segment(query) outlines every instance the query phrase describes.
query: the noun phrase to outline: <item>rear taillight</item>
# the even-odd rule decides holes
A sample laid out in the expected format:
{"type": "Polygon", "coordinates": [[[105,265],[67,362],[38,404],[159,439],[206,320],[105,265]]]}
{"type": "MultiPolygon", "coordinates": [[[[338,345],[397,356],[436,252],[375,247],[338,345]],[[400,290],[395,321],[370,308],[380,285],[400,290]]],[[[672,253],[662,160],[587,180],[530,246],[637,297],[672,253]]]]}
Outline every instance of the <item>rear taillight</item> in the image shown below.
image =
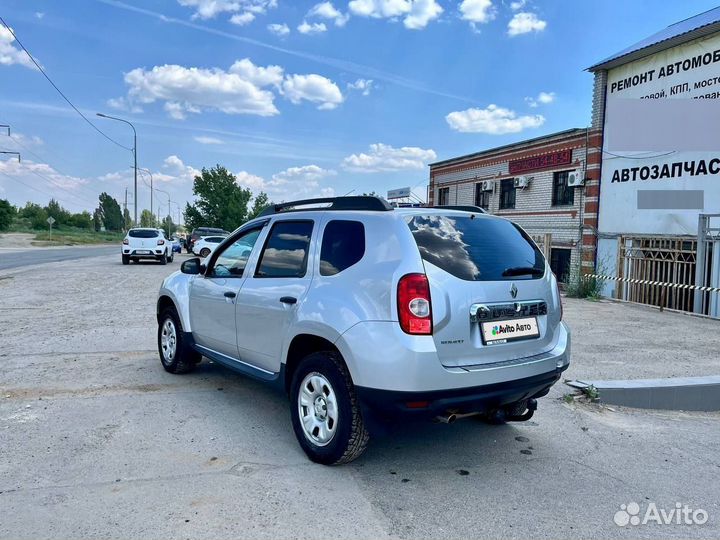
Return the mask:
{"type": "Polygon", "coordinates": [[[162,239],[161,239],[157,241],[157,245],[164,245],[165,243],[166,242],[162,239]]]}
{"type": "Polygon", "coordinates": [[[128,239],[126,238],[124,239],[123,240],[123,245],[128,245],[129,243],[128,239]]]}
{"type": "Polygon", "coordinates": [[[397,302],[399,323],[404,332],[415,335],[432,335],[432,315],[429,283],[425,274],[409,274],[402,277],[398,284],[397,302]]]}

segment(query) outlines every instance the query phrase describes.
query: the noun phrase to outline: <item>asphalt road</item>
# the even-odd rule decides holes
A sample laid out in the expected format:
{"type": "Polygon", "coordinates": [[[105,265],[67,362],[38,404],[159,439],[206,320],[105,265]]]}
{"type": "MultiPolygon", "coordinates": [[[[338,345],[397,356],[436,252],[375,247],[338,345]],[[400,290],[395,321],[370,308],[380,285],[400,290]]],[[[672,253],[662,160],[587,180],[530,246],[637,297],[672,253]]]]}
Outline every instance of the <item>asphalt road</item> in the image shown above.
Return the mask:
{"type": "MultiPolygon", "coordinates": [[[[362,458],[344,467],[322,467],[306,460],[291,429],[288,400],[281,394],[205,360],[191,375],[175,376],[162,370],[156,348],[155,298],[162,278],[177,269],[185,254],[166,266],[151,263],[123,266],[115,253],[106,257],[74,260],[0,273],[0,539],[71,538],[146,539],[327,539],[584,538],[720,538],[720,414],[632,410],[562,400],[567,386],[556,384],[531,421],[492,427],[471,418],[452,424],[402,424],[375,438],[362,458]],[[656,524],[617,526],[614,517],[632,502],[644,513],[651,503],[669,513],[680,503],[709,513],[705,525],[656,524]]],[[[565,317],[574,332],[573,362],[566,376],[578,379],[604,370],[640,373],[683,365],[718,343],[719,322],[617,304],[566,299],[565,317]],[[663,346],[651,365],[636,352],[663,346]]]]}
{"type": "Polygon", "coordinates": [[[119,255],[119,250],[118,246],[95,246],[91,247],[63,248],[41,248],[29,250],[17,251],[12,251],[0,250],[0,270],[9,269],[27,266],[35,266],[48,263],[109,255],[116,253],[119,255]]]}

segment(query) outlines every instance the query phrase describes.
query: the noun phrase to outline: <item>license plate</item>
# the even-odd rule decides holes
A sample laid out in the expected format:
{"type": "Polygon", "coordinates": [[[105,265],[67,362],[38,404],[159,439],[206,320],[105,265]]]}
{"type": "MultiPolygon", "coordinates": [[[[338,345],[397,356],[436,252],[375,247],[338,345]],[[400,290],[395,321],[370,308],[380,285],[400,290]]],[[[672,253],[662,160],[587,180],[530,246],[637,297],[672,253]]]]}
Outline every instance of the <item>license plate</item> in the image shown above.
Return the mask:
{"type": "Polygon", "coordinates": [[[503,343],[511,341],[535,338],[540,336],[536,317],[530,317],[528,318],[512,319],[508,320],[487,322],[481,323],[481,328],[483,341],[486,345],[503,343]]]}
{"type": "Polygon", "coordinates": [[[137,253],[140,254],[151,254],[152,252],[148,250],[137,250],[137,253]]]}

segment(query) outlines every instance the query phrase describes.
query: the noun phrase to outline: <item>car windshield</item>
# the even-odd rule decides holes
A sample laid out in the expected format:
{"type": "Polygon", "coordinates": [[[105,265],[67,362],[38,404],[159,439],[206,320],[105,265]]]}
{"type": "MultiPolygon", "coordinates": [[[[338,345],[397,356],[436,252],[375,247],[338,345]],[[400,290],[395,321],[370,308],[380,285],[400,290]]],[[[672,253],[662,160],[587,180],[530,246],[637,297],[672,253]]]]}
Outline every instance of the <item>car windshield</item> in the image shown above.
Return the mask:
{"type": "Polygon", "coordinates": [[[474,216],[419,215],[408,218],[408,224],[424,260],[461,279],[472,281],[493,281],[515,279],[529,279],[538,278],[544,274],[545,263],[544,257],[524,231],[511,222],[503,219],[474,216]]]}
{"type": "Polygon", "coordinates": [[[130,230],[128,233],[129,236],[133,238],[154,238],[158,237],[160,233],[156,230],[140,229],[130,230]]]}

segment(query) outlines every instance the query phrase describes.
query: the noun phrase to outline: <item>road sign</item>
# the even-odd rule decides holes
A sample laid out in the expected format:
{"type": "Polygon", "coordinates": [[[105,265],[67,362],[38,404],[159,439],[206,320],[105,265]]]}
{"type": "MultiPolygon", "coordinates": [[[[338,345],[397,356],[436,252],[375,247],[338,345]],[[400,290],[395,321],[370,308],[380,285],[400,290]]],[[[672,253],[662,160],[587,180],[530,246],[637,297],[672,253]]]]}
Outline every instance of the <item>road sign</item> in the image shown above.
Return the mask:
{"type": "Polygon", "coordinates": [[[52,217],[48,217],[46,221],[51,227],[55,222],[56,220],[52,217]]]}
{"type": "Polygon", "coordinates": [[[389,200],[401,198],[405,198],[409,197],[411,192],[411,187],[403,188],[388,190],[387,199],[389,200]]]}

